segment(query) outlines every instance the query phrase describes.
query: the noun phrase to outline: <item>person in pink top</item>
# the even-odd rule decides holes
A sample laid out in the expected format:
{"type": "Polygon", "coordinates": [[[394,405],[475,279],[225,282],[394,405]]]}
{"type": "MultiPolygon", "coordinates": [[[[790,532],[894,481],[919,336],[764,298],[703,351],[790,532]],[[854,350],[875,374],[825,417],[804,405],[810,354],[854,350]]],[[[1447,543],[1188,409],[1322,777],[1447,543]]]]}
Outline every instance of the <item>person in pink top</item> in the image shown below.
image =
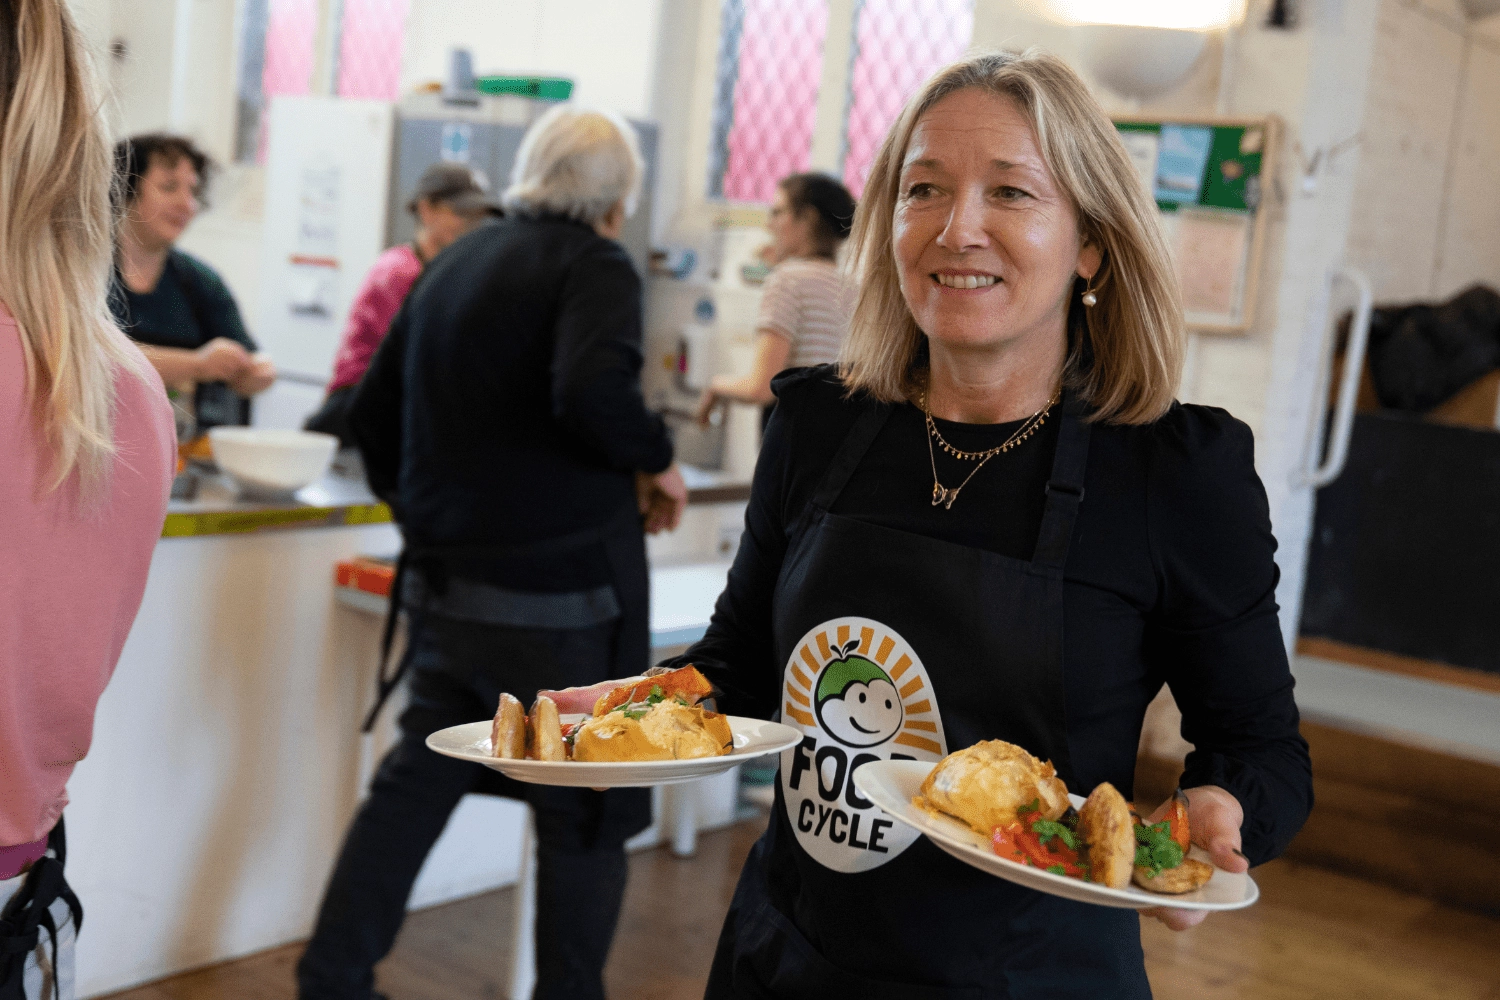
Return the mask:
{"type": "Polygon", "coordinates": [[[355,296],[335,359],[333,373],[323,405],[304,423],[305,429],[337,435],[345,446],[352,444],[345,415],[355,387],[363,376],[394,317],[428,261],[490,215],[499,213],[482,183],[467,166],[442,161],[429,167],[419,180],[407,207],[418,223],[414,241],[389,248],[379,256],[355,296]]]}
{"type": "Polygon", "coordinates": [[[0,7],[0,65],[0,128],[6,165],[0,184],[0,605],[0,996],[71,997],[71,942],[82,912],[62,876],[61,822],[70,774],[90,748],[94,713],[140,605],[155,542],[161,533],[176,459],[173,417],[161,379],[110,318],[105,298],[111,265],[111,152],[84,52],[65,0],[14,0],[0,7]]]}

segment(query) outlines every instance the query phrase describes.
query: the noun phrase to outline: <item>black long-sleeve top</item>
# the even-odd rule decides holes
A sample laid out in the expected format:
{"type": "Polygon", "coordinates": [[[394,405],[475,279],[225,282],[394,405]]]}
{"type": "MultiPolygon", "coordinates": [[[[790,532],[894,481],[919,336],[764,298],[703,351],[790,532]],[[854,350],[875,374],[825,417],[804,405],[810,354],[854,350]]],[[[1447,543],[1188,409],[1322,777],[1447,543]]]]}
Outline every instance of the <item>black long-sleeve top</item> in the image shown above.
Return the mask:
{"type": "MultiPolygon", "coordinates": [[[[1274,595],[1278,575],[1265,493],[1254,469],[1252,432],[1221,409],[1179,404],[1147,426],[1093,425],[1083,500],[1064,573],[1064,669],[1069,751],[1082,792],[1107,779],[1130,796],[1144,710],[1165,682],[1183,711],[1183,736],[1196,747],[1187,758],[1183,786],[1220,785],[1244,806],[1243,849],[1254,864],[1277,856],[1300,828],[1312,803],[1310,759],[1302,738],[1274,595]]],[[[868,402],[849,398],[827,367],[787,373],[774,384],[779,399],[759,458],[741,546],[705,637],[674,663],[696,663],[723,692],[726,712],[769,718],[779,709],[783,667],[772,647],[772,596],[788,545],[788,532],[811,499],[841,441],[868,402]]],[[[831,509],[835,514],[1029,560],[1038,534],[1059,422],[1055,415],[1026,443],[991,460],[965,487],[951,510],[931,505],[932,473],[922,412],[907,403],[897,407],[831,509]]],[[[958,449],[975,451],[1001,444],[1019,425],[970,425],[938,421],[939,432],[958,449]]],[[[943,484],[953,488],[974,466],[935,452],[943,484]]]]}
{"type": "MultiPolygon", "coordinates": [[[[433,259],[408,296],[354,396],[349,419],[375,493],[390,502],[409,542],[432,546],[500,546],[568,536],[604,524],[635,504],[634,472],[661,472],[672,463],[672,444],[661,418],[646,407],[641,391],[642,285],[623,247],[584,224],[559,217],[511,216],[468,233],[433,259]]],[[[581,591],[611,582],[603,548],[598,545],[558,557],[452,560],[451,571],[515,590],[546,593],[581,591]]]]}

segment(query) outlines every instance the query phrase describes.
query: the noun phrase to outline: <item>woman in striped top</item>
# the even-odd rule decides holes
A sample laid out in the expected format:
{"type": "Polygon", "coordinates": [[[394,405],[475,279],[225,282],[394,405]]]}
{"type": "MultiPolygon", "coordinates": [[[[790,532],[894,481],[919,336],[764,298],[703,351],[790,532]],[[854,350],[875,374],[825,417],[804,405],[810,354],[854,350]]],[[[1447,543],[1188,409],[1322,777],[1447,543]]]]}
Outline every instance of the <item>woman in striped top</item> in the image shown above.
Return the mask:
{"type": "Polygon", "coordinates": [[[756,358],[751,372],[741,377],[716,376],[700,399],[697,417],[706,426],[713,410],[727,400],[765,405],[767,418],[774,399],[770,384],[773,377],[785,369],[835,362],[847,335],[855,288],[834,263],[838,250],[850,232],[856,202],[841,183],[824,173],[794,174],[780,181],[767,224],[773,241],[762,256],[774,268],[765,285],[758,317],[756,358]]]}

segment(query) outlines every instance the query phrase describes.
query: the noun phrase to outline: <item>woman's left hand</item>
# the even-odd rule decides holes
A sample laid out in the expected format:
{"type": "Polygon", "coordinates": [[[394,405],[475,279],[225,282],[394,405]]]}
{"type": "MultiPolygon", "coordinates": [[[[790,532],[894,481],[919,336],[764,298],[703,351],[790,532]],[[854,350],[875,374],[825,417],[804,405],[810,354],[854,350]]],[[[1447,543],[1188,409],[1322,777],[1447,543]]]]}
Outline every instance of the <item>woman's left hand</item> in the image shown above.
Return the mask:
{"type": "Polygon", "coordinates": [[[263,354],[255,354],[251,363],[240,375],[229,381],[230,388],[239,395],[248,398],[258,394],[271,386],[276,378],[276,368],[271,358],[263,354]]]}
{"type": "MultiPolygon", "coordinates": [[[[1209,852],[1212,863],[1223,871],[1241,873],[1249,870],[1249,861],[1241,851],[1240,830],[1244,816],[1242,806],[1231,793],[1217,786],[1201,786],[1183,791],[1187,801],[1188,819],[1192,843],[1209,852]]],[[[1143,915],[1153,916],[1173,930],[1185,930],[1202,922],[1207,915],[1206,911],[1156,907],[1141,911],[1143,915]]],[[[1148,818],[1147,824],[1158,822],[1165,814],[1170,804],[1169,799],[1148,818]]]]}
{"type": "Polygon", "coordinates": [[[700,398],[694,419],[699,426],[706,428],[710,426],[713,411],[726,401],[715,391],[712,385],[704,390],[700,398]]]}

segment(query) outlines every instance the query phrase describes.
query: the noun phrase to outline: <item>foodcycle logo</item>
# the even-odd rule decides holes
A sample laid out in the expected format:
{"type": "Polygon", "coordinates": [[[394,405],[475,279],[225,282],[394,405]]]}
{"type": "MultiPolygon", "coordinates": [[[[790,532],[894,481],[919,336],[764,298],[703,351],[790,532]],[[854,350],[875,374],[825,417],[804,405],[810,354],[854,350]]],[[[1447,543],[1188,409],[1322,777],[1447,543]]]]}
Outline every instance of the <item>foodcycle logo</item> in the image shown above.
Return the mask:
{"type": "Polygon", "coordinates": [[[830,620],[810,630],[795,647],[785,669],[783,721],[801,729],[805,738],[782,754],[779,778],[789,818],[802,849],[827,868],[848,873],[872,870],[904,851],[919,835],[913,828],[898,824],[859,793],[850,776],[863,764],[884,759],[940,760],[947,752],[941,719],[929,678],[917,655],[894,630],[866,618],[849,617],[830,620]]]}

